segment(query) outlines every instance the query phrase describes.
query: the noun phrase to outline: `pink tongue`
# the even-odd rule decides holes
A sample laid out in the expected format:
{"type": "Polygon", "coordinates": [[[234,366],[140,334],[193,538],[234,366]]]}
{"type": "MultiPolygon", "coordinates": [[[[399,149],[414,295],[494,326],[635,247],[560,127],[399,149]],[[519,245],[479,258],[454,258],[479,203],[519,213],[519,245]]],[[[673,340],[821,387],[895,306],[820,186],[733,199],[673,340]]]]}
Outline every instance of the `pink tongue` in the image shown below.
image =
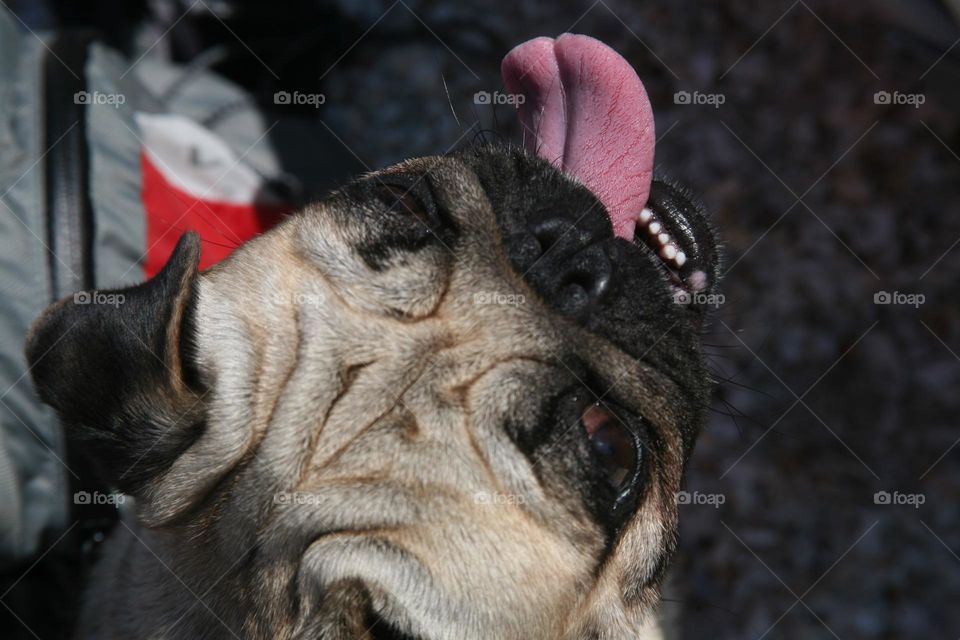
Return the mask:
{"type": "Polygon", "coordinates": [[[655,136],[652,109],[641,81],[629,63],[602,42],[584,35],[564,34],[556,39],[540,37],[521,44],[508,53],[501,65],[502,76],[508,92],[524,95],[526,99],[519,112],[527,147],[586,185],[607,208],[616,235],[632,241],[637,217],[647,202],[652,176],[655,136]]]}

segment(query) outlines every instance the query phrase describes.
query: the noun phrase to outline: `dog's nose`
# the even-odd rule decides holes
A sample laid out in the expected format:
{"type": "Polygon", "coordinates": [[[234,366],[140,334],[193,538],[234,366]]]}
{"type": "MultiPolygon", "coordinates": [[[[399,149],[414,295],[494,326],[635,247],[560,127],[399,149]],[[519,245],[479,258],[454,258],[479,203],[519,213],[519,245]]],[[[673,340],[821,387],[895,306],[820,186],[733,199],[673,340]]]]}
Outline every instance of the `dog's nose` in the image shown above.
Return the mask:
{"type": "Polygon", "coordinates": [[[602,297],[611,286],[612,264],[608,252],[608,243],[601,243],[602,234],[568,218],[552,217],[530,224],[525,232],[514,235],[509,241],[511,257],[525,278],[544,298],[564,314],[577,315],[588,309],[602,297]]]}

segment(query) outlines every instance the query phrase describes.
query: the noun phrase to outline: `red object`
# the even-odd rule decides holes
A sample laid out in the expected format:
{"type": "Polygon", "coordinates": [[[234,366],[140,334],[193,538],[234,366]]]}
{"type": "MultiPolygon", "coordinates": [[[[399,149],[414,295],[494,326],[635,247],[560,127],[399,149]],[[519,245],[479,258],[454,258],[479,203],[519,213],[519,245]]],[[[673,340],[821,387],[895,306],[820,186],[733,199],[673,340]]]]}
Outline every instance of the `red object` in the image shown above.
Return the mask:
{"type": "Polygon", "coordinates": [[[291,210],[290,206],[265,206],[254,203],[240,204],[207,199],[185,191],[171,183],[151,161],[149,154],[142,150],[140,156],[142,176],[141,197],[146,213],[146,243],[143,267],[146,277],[152,277],[164,266],[182,233],[189,230],[195,231],[201,236],[202,247],[200,269],[206,269],[226,257],[240,244],[277,224],[291,210]]]}

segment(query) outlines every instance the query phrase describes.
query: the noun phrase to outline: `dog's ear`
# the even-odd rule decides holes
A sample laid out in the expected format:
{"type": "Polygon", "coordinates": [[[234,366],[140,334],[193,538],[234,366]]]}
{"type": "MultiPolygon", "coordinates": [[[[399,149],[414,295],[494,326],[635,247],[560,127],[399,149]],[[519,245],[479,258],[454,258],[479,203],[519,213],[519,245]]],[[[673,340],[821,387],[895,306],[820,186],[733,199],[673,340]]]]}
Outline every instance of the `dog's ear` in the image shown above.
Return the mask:
{"type": "Polygon", "coordinates": [[[26,354],[33,380],[42,400],[55,408],[70,436],[83,443],[107,482],[135,496],[145,483],[169,466],[196,437],[203,424],[203,389],[194,360],[193,343],[200,243],[197,234],[184,233],[165,267],[153,278],[139,286],[109,291],[80,292],[49,307],[34,323],[27,337],[26,354]]]}

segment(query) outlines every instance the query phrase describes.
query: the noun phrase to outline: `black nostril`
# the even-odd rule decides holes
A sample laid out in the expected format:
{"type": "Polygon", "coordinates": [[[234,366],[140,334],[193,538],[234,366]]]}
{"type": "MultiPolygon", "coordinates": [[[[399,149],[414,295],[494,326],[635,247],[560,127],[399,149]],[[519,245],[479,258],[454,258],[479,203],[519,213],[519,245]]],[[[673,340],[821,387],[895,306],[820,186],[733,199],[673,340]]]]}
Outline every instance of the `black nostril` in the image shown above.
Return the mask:
{"type": "Polygon", "coordinates": [[[526,233],[512,234],[507,241],[511,262],[543,297],[564,315],[581,316],[608,293],[613,279],[613,263],[608,255],[608,235],[582,228],[569,218],[550,218],[528,225],[526,233]]]}
{"type": "Polygon", "coordinates": [[[584,230],[577,227],[573,221],[567,218],[553,217],[536,223],[530,226],[530,231],[536,239],[544,253],[559,253],[567,255],[588,243],[590,239],[590,234],[584,230]]]}
{"type": "Polygon", "coordinates": [[[556,244],[563,235],[570,233],[574,225],[569,220],[562,218],[550,218],[531,225],[530,229],[533,235],[545,250],[556,244]]]}
{"type": "Polygon", "coordinates": [[[543,253],[543,249],[539,241],[534,235],[527,233],[519,233],[511,236],[507,242],[508,248],[508,252],[514,264],[521,272],[525,273],[539,260],[543,253]]]}
{"type": "Polygon", "coordinates": [[[612,265],[607,254],[601,246],[593,245],[578,253],[568,264],[564,277],[564,282],[579,284],[594,300],[602,297],[609,288],[612,275],[612,265]]]}
{"type": "Polygon", "coordinates": [[[558,300],[558,306],[563,314],[576,315],[601,299],[609,289],[612,275],[612,264],[600,245],[592,245],[560,265],[556,288],[558,300]]]}

